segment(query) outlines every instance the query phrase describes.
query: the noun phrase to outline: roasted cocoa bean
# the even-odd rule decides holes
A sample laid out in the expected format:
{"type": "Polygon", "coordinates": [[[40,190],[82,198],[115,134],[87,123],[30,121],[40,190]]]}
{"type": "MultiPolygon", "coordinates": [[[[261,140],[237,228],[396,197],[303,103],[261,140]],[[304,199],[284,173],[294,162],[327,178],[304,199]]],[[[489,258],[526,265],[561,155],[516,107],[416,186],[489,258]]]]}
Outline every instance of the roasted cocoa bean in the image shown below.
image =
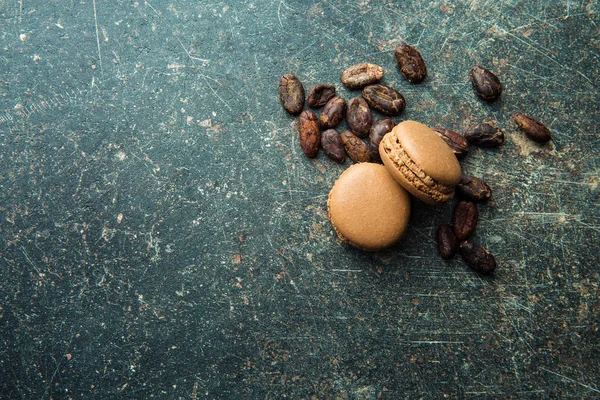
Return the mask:
{"type": "Polygon", "coordinates": [[[454,232],[459,242],[468,239],[475,230],[478,222],[478,210],[477,206],[474,202],[466,201],[459,201],[455,206],[452,220],[454,232]]]}
{"type": "Polygon", "coordinates": [[[343,98],[339,97],[332,97],[325,105],[319,119],[320,125],[324,129],[332,128],[336,126],[344,119],[346,112],[346,102],[343,98]]]}
{"type": "Polygon", "coordinates": [[[464,137],[464,136],[457,132],[443,128],[432,128],[447,144],[450,147],[457,158],[461,159],[468,154],[469,146],[468,141],[464,137]]]}
{"type": "Polygon", "coordinates": [[[308,106],[315,108],[323,107],[329,100],[335,96],[336,90],[334,86],[329,84],[320,84],[315,86],[310,90],[307,98],[307,102],[308,106]]]}
{"type": "Polygon", "coordinates": [[[318,153],[320,141],[320,131],[318,119],[315,113],[309,110],[304,110],[300,115],[298,123],[299,140],[303,151],[308,158],[315,158],[318,153]]]}
{"type": "Polygon", "coordinates": [[[403,112],[406,106],[405,100],[402,94],[396,90],[388,86],[380,84],[373,84],[365,87],[362,91],[362,95],[369,105],[369,106],[378,111],[388,115],[398,115],[403,112]]]}
{"type": "Polygon", "coordinates": [[[458,248],[458,241],[452,227],[447,224],[441,224],[438,228],[437,233],[437,237],[438,249],[441,257],[446,260],[449,260],[453,258],[458,248]]]}
{"type": "Polygon", "coordinates": [[[297,77],[292,74],[285,74],[280,78],[279,85],[279,95],[281,103],[285,110],[294,115],[299,114],[303,108],[305,100],[305,92],[303,86],[297,77]]]}
{"type": "Polygon", "coordinates": [[[366,144],[357,136],[348,130],[344,130],[339,134],[342,140],[346,151],[349,156],[353,161],[357,163],[370,161],[369,154],[369,150],[366,144]]]}
{"type": "Polygon", "coordinates": [[[338,133],[333,129],[329,129],[322,132],[321,137],[321,146],[324,152],[328,157],[337,162],[341,164],[345,162],[346,154],[344,144],[342,139],[338,133]]]}
{"type": "Polygon", "coordinates": [[[465,130],[464,136],[470,144],[481,147],[491,148],[492,147],[496,147],[500,145],[504,142],[504,133],[499,128],[487,123],[483,123],[469,128],[465,130]]]}
{"type": "Polygon", "coordinates": [[[502,84],[496,75],[486,68],[479,66],[471,68],[470,77],[474,92],[482,99],[486,101],[493,101],[500,97],[502,90],[502,84]]]}
{"type": "Polygon", "coordinates": [[[381,80],[384,74],[384,69],[376,64],[368,63],[362,63],[351,66],[342,73],[341,78],[342,83],[349,89],[359,89],[381,80]]]}
{"type": "Polygon", "coordinates": [[[490,187],[482,180],[473,176],[466,175],[462,175],[459,183],[455,188],[458,195],[468,200],[473,201],[485,201],[489,199],[492,195],[492,191],[490,187]]]}
{"type": "Polygon", "coordinates": [[[493,255],[487,250],[480,246],[469,241],[463,241],[459,246],[462,257],[464,261],[471,269],[480,274],[485,275],[493,273],[496,268],[496,261],[493,255]]]}
{"type": "Polygon", "coordinates": [[[379,153],[379,145],[384,135],[391,131],[395,125],[392,119],[388,118],[376,121],[372,124],[369,135],[369,142],[370,162],[376,162],[381,163],[381,159],[379,153]]]}
{"type": "Polygon", "coordinates": [[[413,83],[418,83],[424,80],[427,74],[427,70],[426,65],[420,53],[413,47],[407,44],[403,44],[395,48],[394,54],[397,65],[401,72],[405,77],[408,80],[413,83]]]}
{"type": "Polygon", "coordinates": [[[372,124],[372,115],[368,103],[362,98],[353,98],[348,103],[346,114],[346,120],[349,128],[357,137],[363,138],[368,135],[372,124]]]}
{"type": "Polygon", "coordinates": [[[532,140],[542,144],[546,143],[551,140],[551,133],[549,129],[541,123],[533,118],[526,115],[517,113],[513,117],[513,119],[517,125],[521,128],[528,138],[532,140]]]}

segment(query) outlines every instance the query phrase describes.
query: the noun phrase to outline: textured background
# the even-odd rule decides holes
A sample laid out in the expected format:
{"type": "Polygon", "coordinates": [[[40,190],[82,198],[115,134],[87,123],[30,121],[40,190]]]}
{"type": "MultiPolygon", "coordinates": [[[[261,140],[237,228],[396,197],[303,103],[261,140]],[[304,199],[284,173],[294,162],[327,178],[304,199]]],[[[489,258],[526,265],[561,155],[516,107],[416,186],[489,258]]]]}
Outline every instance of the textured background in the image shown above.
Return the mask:
{"type": "Polygon", "coordinates": [[[195,1],[13,0],[0,2],[0,391],[2,398],[352,398],[600,398],[599,187],[599,4],[595,1],[301,1],[195,1]],[[332,82],[346,99],[358,95],[339,85],[339,73],[349,65],[366,60],[386,68],[384,81],[403,92],[409,105],[401,117],[458,130],[488,119],[506,132],[506,145],[496,150],[474,149],[462,163],[465,172],[484,178],[494,190],[493,200],[479,208],[481,221],[474,240],[493,251],[499,263],[495,277],[483,279],[471,273],[459,258],[447,263],[438,257],[433,235],[439,224],[450,220],[452,204],[435,208],[414,201],[410,230],[397,246],[379,253],[363,253],[339,243],[326,217],[326,198],[332,183],[350,163],[341,166],[321,155],[309,161],[300,151],[293,118],[281,108],[276,90],[280,75],[293,71],[308,89],[316,83],[332,82]],[[425,83],[413,86],[402,78],[393,61],[393,48],[404,40],[421,50],[430,72],[425,83]],[[502,100],[492,105],[481,103],[472,92],[467,71],[478,63],[495,71],[506,86],[502,100]],[[554,141],[541,148],[524,139],[510,119],[517,110],[538,118],[552,130],[554,141]]]}

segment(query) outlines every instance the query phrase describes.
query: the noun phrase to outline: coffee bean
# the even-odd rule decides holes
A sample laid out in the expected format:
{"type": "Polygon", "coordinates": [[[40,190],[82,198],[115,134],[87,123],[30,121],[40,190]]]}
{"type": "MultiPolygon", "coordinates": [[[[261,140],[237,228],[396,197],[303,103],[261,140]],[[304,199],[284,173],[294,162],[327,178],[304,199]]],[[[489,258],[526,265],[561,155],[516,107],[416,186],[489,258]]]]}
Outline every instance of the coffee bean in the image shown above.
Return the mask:
{"type": "Polygon", "coordinates": [[[493,273],[496,268],[496,261],[493,255],[489,251],[478,245],[468,241],[463,241],[459,246],[462,258],[469,267],[476,272],[483,275],[487,275],[493,273]]]}
{"type": "Polygon", "coordinates": [[[348,103],[346,114],[346,119],[348,126],[353,133],[359,137],[362,138],[366,137],[369,133],[372,123],[372,115],[369,107],[366,101],[362,98],[353,98],[348,103]]]}
{"type": "Polygon", "coordinates": [[[311,107],[316,108],[323,107],[329,100],[335,96],[336,90],[334,86],[329,84],[320,84],[313,87],[309,92],[307,100],[307,104],[311,107]]]}
{"type": "Polygon", "coordinates": [[[457,132],[443,128],[432,128],[446,143],[450,147],[457,158],[461,159],[468,154],[469,146],[468,141],[464,137],[464,136],[457,132]]]}
{"type": "Polygon", "coordinates": [[[339,163],[344,163],[346,154],[343,141],[339,134],[333,129],[329,129],[324,131],[321,135],[321,145],[325,154],[330,158],[335,161],[339,163]]]}
{"type": "Polygon", "coordinates": [[[455,234],[458,240],[461,241],[468,239],[475,230],[477,225],[478,217],[478,210],[477,206],[474,202],[466,201],[459,201],[455,206],[452,220],[455,234]]]}
{"type": "Polygon", "coordinates": [[[482,147],[486,147],[488,148],[500,146],[504,141],[504,133],[499,128],[487,123],[483,123],[466,129],[464,136],[470,144],[482,147]]]}
{"type": "Polygon", "coordinates": [[[496,75],[487,69],[480,66],[476,66],[471,69],[470,73],[470,77],[474,91],[482,99],[488,101],[493,101],[500,97],[502,90],[502,84],[496,75]]]}
{"type": "Polygon", "coordinates": [[[305,92],[303,86],[296,76],[292,74],[285,74],[280,78],[279,85],[279,98],[285,110],[294,115],[298,114],[302,111],[305,99],[305,92]]]}
{"type": "Polygon", "coordinates": [[[351,66],[342,73],[341,78],[342,83],[349,89],[359,89],[381,80],[384,74],[384,69],[377,65],[369,63],[362,63],[351,66]]]}
{"type": "Polygon", "coordinates": [[[538,121],[526,115],[517,113],[513,117],[515,122],[531,140],[533,140],[539,143],[546,143],[551,140],[551,133],[548,128],[538,121]]]}
{"type": "Polygon", "coordinates": [[[300,144],[305,155],[311,158],[315,158],[318,153],[320,141],[320,131],[318,119],[315,113],[309,110],[304,110],[300,115],[298,123],[298,127],[300,144]]]}
{"type": "Polygon", "coordinates": [[[459,183],[455,188],[457,193],[462,197],[468,200],[473,201],[486,201],[491,197],[492,193],[491,188],[482,180],[473,176],[466,175],[462,175],[459,183]]]}
{"type": "Polygon", "coordinates": [[[394,54],[397,65],[403,75],[411,82],[418,83],[424,80],[427,74],[427,70],[426,65],[420,53],[413,47],[407,44],[403,44],[395,48],[394,54]]]}
{"type": "Polygon", "coordinates": [[[371,162],[376,162],[381,163],[381,159],[379,153],[379,145],[384,135],[391,131],[394,126],[393,120],[389,118],[385,118],[377,121],[372,124],[369,135],[369,146],[370,158],[371,162]]]}
{"type": "Polygon", "coordinates": [[[365,87],[362,91],[362,96],[373,109],[388,115],[398,115],[403,112],[406,106],[405,100],[402,94],[393,88],[380,84],[373,84],[365,87]]]}
{"type": "Polygon", "coordinates": [[[438,249],[441,257],[446,260],[449,260],[453,258],[458,248],[458,241],[452,227],[447,224],[441,224],[438,228],[437,233],[437,237],[438,249]]]}
{"type": "Polygon", "coordinates": [[[370,161],[369,154],[369,150],[366,144],[358,137],[354,134],[348,130],[345,130],[340,133],[346,152],[353,161],[357,163],[370,161]]]}
{"type": "Polygon", "coordinates": [[[346,101],[341,97],[332,97],[325,105],[319,119],[320,125],[324,129],[332,128],[336,126],[343,120],[346,113],[346,101]]]}

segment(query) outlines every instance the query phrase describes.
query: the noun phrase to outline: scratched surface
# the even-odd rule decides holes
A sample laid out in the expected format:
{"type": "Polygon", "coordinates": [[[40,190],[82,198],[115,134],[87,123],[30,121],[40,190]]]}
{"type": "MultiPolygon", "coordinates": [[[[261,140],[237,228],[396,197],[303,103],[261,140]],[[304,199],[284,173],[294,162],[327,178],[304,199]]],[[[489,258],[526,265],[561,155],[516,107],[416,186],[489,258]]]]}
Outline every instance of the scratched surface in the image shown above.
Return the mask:
{"type": "Polygon", "coordinates": [[[31,399],[70,398],[312,398],[316,399],[429,398],[600,398],[599,187],[599,4],[595,1],[343,1],[339,0],[279,1],[14,1],[0,3],[0,397],[31,399]],[[308,88],[317,83],[334,83],[346,99],[358,95],[341,87],[338,74],[351,64],[372,61],[386,68],[385,81],[404,93],[408,106],[402,117],[459,130],[482,120],[495,121],[505,132],[508,140],[499,150],[473,150],[462,163],[464,171],[485,179],[494,190],[493,200],[482,206],[475,239],[496,254],[499,265],[494,279],[477,278],[459,259],[445,263],[437,255],[433,236],[438,224],[449,221],[452,205],[434,208],[415,202],[409,232],[397,246],[379,253],[364,253],[344,246],[337,239],[326,217],[326,194],[344,168],[321,155],[315,161],[303,157],[295,132],[295,119],[282,111],[277,94],[278,77],[293,71],[308,88]],[[429,76],[424,84],[411,85],[400,76],[393,61],[393,47],[404,41],[417,46],[428,64],[429,76]],[[489,106],[474,98],[467,73],[477,63],[494,70],[506,85],[502,101],[489,106]],[[518,111],[537,117],[552,129],[554,141],[544,147],[534,146],[517,131],[510,116],[518,111]]]}

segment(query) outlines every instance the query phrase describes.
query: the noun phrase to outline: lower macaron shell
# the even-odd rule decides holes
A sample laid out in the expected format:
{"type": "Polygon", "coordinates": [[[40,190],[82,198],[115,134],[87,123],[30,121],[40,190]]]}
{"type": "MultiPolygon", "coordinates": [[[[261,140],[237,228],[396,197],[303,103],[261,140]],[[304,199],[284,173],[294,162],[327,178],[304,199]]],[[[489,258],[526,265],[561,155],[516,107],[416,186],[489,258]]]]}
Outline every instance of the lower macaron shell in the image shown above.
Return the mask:
{"type": "Polygon", "coordinates": [[[454,189],[460,180],[461,172],[459,163],[452,151],[443,140],[432,130],[425,125],[414,121],[404,121],[398,125],[382,139],[379,148],[381,159],[392,175],[402,186],[416,197],[428,204],[441,204],[446,202],[454,196],[454,189]]]}
{"type": "Polygon", "coordinates": [[[336,232],[341,240],[359,249],[371,251],[381,250],[394,244],[402,237],[407,228],[410,216],[410,196],[390,174],[384,165],[372,163],[359,163],[353,165],[343,172],[335,183],[328,197],[328,216],[336,232]]]}

